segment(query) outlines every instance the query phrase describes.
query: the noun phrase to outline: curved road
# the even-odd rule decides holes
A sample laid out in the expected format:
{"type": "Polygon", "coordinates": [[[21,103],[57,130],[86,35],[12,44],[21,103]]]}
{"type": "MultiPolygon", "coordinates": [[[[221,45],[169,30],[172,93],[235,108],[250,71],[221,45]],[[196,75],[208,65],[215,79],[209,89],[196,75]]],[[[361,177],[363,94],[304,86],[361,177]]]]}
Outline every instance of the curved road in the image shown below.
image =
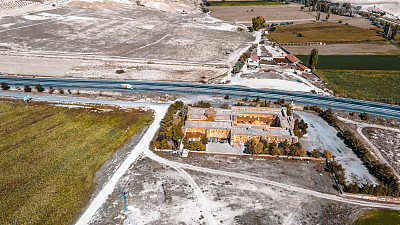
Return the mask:
{"type": "Polygon", "coordinates": [[[124,91],[131,91],[154,92],[182,94],[221,96],[228,95],[241,98],[245,97],[254,98],[258,96],[265,99],[275,100],[282,97],[288,101],[294,100],[295,104],[308,105],[317,105],[321,107],[358,112],[366,112],[370,114],[400,119],[400,106],[352,99],[320,95],[308,93],[284,91],[276,90],[251,88],[238,86],[216,85],[193,83],[153,81],[112,80],[91,80],[79,79],[57,78],[29,77],[12,77],[0,76],[0,82],[7,82],[9,85],[22,87],[25,85],[33,86],[38,83],[42,84],[45,88],[51,85],[56,88],[61,87],[65,89],[80,89],[85,90],[112,91],[121,90],[120,85],[124,83],[133,85],[134,89],[130,90],[122,89],[124,91]]]}

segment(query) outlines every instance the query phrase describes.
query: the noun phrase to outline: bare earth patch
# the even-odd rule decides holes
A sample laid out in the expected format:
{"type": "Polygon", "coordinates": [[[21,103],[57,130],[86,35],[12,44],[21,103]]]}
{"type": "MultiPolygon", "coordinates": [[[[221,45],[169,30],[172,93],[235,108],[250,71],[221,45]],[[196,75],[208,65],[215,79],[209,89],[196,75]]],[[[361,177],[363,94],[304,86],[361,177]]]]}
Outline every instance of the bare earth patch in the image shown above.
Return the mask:
{"type": "MultiPolygon", "coordinates": [[[[213,220],[219,224],[350,224],[364,208],[319,199],[273,187],[244,180],[192,171],[188,170],[189,175],[193,178],[205,196],[212,213],[213,220]]],[[[130,169],[121,180],[118,186],[108,200],[97,213],[91,224],[203,224],[207,222],[204,212],[198,204],[197,196],[193,193],[193,188],[182,176],[178,171],[142,157],[130,169]],[[120,187],[127,192],[128,212],[123,213],[123,202],[120,193],[120,187]],[[167,198],[164,197],[162,185],[163,181],[167,188],[167,198]]],[[[319,181],[312,181],[313,177],[308,177],[309,173],[314,173],[314,163],[299,163],[254,159],[243,157],[219,156],[192,154],[186,159],[179,159],[174,155],[167,153],[162,156],[175,160],[192,164],[198,164],[208,168],[216,167],[222,170],[230,170],[238,172],[257,174],[261,176],[279,176],[280,181],[288,180],[297,181],[304,179],[313,183],[316,190],[324,186],[319,181]],[[305,172],[304,177],[297,179],[290,173],[300,166],[301,173],[305,172]],[[278,171],[289,170],[283,174],[278,171]],[[258,172],[254,171],[257,166],[258,172]]],[[[329,185],[329,178],[324,175],[319,177],[327,180],[329,185]]],[[[332,187],[325,187],[332,190],[332,187]]]]}
{"type": "Polygon", "coordinates": [[[398,132],[390,131],[381,129],[373,128],[364,128],[362,131],[368,138],[380,151],[383,156],[396,171],[400,173],[400,133],[398,132]]]}

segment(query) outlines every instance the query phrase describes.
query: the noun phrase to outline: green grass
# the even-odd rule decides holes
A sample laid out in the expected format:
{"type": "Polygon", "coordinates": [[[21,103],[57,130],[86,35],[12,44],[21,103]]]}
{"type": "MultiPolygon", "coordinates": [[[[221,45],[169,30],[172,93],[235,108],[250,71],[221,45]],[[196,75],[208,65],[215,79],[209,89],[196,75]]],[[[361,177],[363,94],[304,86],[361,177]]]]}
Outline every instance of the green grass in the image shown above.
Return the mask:
{"type": "MultiPolygon", "coordinates": [[[[316,68],[317,69],[326,70],[324,69],[341,70],[400,70],[400,55],[320,55],[318,58],[318,62],[316,68]]],[[[295,55],[307,65],[309,61],[309,55],[295,55]]]]}
{"type": "Polygon", "coordinates": [[[380,209],[376,210],[373,210],[369,211],[369,213],[359,218],[354,224],[355,225],[399,225],[400,223],[400,213],[399,211],[384,209],[380,209]]]}
{"type": "Polygon", "coordinates": [[[286,4],[283,2],[279,2],[261,1],[209,1],[206,3],[209,3],[211,7],[212,6],[242,6],[259,5],[282,5],[286,4]]]}
{"type": "Polygon", "coordinates": [[[351,98],[379,101],[385,99],[400,103],[400,93],[399,89],[400,85],[400,71],[381,71],[347,70],[319,70],[318,73],[328,84],[330,84],[335,92],[351,98]]]}
{"type": "Polygon", "coordinates": [[[349,25],[330,22],[320,22],[316,23],[312,23],[295,25],[278,26],[275,31],[269,32],[269,38],[273,41],[280,43],[298,43],[313,42],[336,43],[353,43],[371,41],[385,41],[385,39],[378,34],[375,30],[367,29],[356,27],[349,25]],[[302,37],[298,37],[298,33],[302,35],[302,37]]]}
{"type": "Polygon", "coordinates": [[[151,113],[139,110],[124,111],[114,108],[109,112],[96,112],[92,109],[56,107],[42,103],[34,103],[26,105],[19,102],[12,102],[2,101],[0,105],[0,196],[0,224],[71,224],[87,202],[94,187],[93,179],[96,171],[117,149],[128,142],[130,138],[153,120],[151,113]]]}

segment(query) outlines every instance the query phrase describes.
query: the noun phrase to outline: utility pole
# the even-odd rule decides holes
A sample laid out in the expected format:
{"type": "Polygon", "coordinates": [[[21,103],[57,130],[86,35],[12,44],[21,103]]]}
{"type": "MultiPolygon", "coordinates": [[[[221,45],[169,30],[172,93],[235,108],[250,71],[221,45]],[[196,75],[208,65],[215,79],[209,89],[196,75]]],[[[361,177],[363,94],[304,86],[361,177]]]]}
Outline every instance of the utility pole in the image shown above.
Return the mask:
{"type": "Polygon", "coordinates": [[[162,182],[162,186],[164,195],[164,201],[168,200],[167,199],[167,181],[166,180],[162,182]]]}
{"type": "Polygon", "coordinates": [[[127,213],[127,207],[126,196],[126,192],[125,191],[121,189],[121,194],[123,198],[124,208],[124,212],[127,213]]]}

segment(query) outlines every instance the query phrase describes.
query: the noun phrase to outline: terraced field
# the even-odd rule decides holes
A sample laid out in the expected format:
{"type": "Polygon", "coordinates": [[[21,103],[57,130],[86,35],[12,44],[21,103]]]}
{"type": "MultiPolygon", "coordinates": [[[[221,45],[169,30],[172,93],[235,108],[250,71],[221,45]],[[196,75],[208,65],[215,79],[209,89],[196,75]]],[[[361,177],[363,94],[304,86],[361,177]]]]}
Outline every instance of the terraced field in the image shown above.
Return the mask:
{"type": "Polygon", "coordinates": [[[98,169],[116,150],[129,141],[132,136],[136,134],[153,120],[152,112],[135,109],[124,110],[116,108],[102,107],[76,108],[58,107],[42,103],[31,103],[26,105],[20,102],[1,101],[0,106],[0,181],[0,224],[70,224],[88,200],[94,187],[94,174],[98,169]]]}

